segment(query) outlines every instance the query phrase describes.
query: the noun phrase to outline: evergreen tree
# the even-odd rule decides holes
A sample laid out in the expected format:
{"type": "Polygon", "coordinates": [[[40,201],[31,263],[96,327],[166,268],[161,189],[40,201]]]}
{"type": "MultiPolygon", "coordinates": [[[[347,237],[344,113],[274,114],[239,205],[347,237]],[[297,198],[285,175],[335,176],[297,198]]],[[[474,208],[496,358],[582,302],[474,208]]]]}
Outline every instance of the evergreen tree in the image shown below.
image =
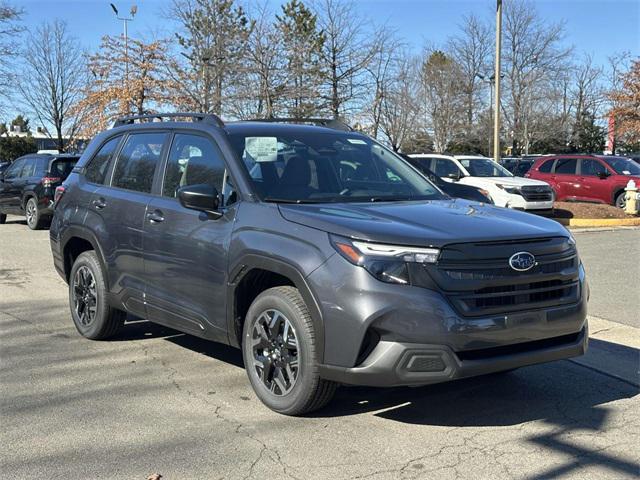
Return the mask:
{"type": "Polygon", "coordinates": [[[308,117],[316,113],[319,108],[318,102],[320,85],[322,81],[322,72],[319,58],[324,42],[324,34],[317,29],[317,16],[299,0],[291,0],[286,4],[282,6],[282,14],[276,16],[276,25],[282,36],[285,53],[287,60],[287,69],[289,76],[286,88],[286,97],[288,97],[288,114],[293,117],[308,117]]]}

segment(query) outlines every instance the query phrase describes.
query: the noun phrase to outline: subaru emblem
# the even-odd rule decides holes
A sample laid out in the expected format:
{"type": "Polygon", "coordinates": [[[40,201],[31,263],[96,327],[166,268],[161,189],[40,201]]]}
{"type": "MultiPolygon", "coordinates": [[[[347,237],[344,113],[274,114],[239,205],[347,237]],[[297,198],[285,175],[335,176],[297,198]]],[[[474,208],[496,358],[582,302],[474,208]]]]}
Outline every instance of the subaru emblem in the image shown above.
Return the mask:
{"type": "Polygon", "coordinates": [[[534,255],[528,252],[518,252],[512,255],[509,259],[509,264],[512,269],[518,271],[527,271],[536,265],[536,263],[534,255]]]}

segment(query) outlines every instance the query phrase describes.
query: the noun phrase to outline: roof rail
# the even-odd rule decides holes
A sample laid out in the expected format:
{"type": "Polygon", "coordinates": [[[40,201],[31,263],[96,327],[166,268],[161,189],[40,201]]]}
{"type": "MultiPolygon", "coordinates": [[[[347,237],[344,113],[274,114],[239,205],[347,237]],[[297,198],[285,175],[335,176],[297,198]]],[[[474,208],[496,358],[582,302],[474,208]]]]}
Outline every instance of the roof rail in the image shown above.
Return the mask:
{"type": "Polygon", "coordinates": [[[312,124],[343,131],[355,131],[352,127],[345,123],[337,119],[329,118],[331,119],[315,118],[254,118],[247,121],[259,122],[278,123],[289,123],[312,124]]]}
{"type": "Polygon", "coordinates": [[[226,126],[220,117],[214,114],[191,112],[181,112],[177,113],[162,113],[125,116],[117,119],[114,123],[113,128],[125,125],[133,124],[137,119],[141,122],[145,122],[163,121],[164,118],[170,119],[181,118],[191,118],[194,122],[199,121],[213,125],[222,128],[226,126]]]}

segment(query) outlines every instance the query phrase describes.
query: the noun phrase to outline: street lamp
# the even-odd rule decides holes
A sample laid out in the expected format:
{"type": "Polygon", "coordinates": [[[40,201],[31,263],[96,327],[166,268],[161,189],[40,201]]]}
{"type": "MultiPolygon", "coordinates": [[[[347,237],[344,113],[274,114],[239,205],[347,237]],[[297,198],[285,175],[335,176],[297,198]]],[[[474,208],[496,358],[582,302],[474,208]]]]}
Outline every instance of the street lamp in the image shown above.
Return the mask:
{"type": "Polygon", "coordinates": [[[501,56],[502,5],[502,0],[497,0],[496,11],[496,41],[495,66],[494,78],[495,84],[495,95],[494,118],[494,137],[493,152],[495,161],[499,163],[500,155],[500,140],[499,136],[500,132],[500,100],[501,56]]]}
{"type": "MultiPolygon", "coordinates": [[[[137,12],[137,7],[135,4],[131,6],[130,11],[130,17],[123,17],[119,16],[119,12],[116,6],[111,2],[110,5],[118,20],[122,20],[124,29],[125,51],[125,83],[128,94],[129,88],[129,71],[128,48],[128,22],[133,21],[134,17],[137,12]]],[[[127,111],[129,111],[129,103],[127,100],[127,111]]]]}
{"type": "MultiPolygon", "coordinates": [[[[476,77],[480,79],[482,82],[487,83],[490,87],[490,104],[489,109],[490,117],[489,119],[490,123],[493,118],[494,113],[493,109],[494,105],[494,95],[495,77],[495,73],[488,76],[480,74],[476,74],[476,77]]],[[[489,136],[489,145],[488,150],[490,156],[492,152],[491,148],[492,142],[491,136],[489,136]]],[[[501,73],[499,77],[500,79],[504,78],[504,74],[501,73]]]]}

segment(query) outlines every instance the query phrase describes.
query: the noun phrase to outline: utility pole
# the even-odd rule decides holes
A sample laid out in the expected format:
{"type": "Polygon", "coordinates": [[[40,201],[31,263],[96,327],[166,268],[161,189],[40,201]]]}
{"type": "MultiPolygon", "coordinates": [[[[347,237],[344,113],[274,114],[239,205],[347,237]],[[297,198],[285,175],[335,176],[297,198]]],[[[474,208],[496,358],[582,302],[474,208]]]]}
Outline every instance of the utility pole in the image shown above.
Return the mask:
{"type": "Polygon", "coordinates": [[[497,0],[496,17],[496,43],[495,66],[494,78],[495,86],[494,124],[493,156],[495,161],[499,163],[500,161],[500,96],[501,64],[501,41],[502,19],[502,0],[497,0]]]}
{"type": "MultiPolygon", "coordinates": [[[[125,86],[128,96],[129,92],[129,66],[128,43],[128,22],[133,21],[134,17],[137,12],[137,7],[135,4],[131,6],[130,11],[130,17],[120,17],[119,12],[116,6],[112,2],[110,5],[112,9],[116,15],[117,19],[123,21],[124,32],[125,50],[125,86]]],[[[127,113],[130,113],[130,103],[128,98],[127,101],[127,113]]]]}

